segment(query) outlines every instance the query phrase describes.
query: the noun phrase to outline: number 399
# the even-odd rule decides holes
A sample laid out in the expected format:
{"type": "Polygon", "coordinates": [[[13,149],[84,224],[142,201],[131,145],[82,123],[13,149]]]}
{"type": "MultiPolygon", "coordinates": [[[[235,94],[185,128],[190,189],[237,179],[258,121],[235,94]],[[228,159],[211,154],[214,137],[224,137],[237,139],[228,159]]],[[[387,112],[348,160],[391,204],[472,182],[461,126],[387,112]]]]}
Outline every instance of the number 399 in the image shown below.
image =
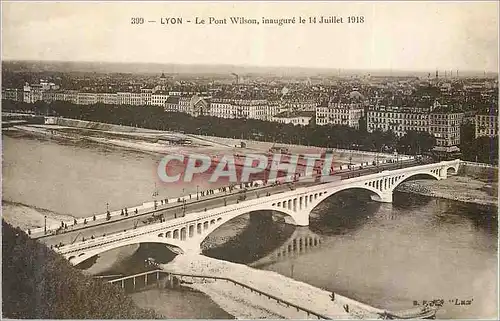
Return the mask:
{"type": "Polygon", "coordinates": [[[140,17],[132,17],[131,20],[131,24],[143,24],[144,22],[144,18],[140,17]]]}

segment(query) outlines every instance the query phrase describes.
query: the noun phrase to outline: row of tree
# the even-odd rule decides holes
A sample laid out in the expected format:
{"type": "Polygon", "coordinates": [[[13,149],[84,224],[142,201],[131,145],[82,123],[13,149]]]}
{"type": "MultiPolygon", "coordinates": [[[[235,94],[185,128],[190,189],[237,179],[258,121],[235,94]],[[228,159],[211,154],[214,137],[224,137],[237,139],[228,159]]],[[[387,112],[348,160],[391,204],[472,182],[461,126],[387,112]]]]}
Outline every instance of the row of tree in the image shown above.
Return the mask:
{"type": "Polygon", "coordinates": [[[351,127],[338,125],[326,126],[317,126],[313,124],[306,126],[299,126],[249,119],[226,119],[207,116],[193,117],[187,114],[164,112],[163,108],[152,106],[146,107],[98,104],[82,106],[62,101],[53,102],[49,104],[41,101],[31,104],[19,102],[4,101],[4,110],[24,110],[46,115],[54,115],[78,119],[160,130],[178,131],[190,134],[199,134],[223,137],[260,140],[264,141],[336,148],[344,148],[374,151],[398,151],[404,153],[416,154],[430,150],[435,144],[435,138],[425,132],[409,132],[400,139],[392,131],[368,133],[364,127],[358,130],[351,127]]]}
{"type": "Polygon", "coordinates": [[[498,136],[492,137],[475,137],[475,126],[472,124],[466,124],[461,127],[461,144],[460,146],[463,160],[492,164],[498,164],[499,151],[498,146],[499,143],[498,136]]]}
{"type": "MultiPolygon", "coordinates": [[[[430,151],[435,145],[435,138],[427,132],[408,131],[403,137],[397,137],[392,131],[367,133],[366,126],[360,126],[359,130],[346,126],[337,125],[327,126],[318,126],[313,123],[308,126],[299,126],[249,119],[227,119],[208,116],[193,117],[187,114],[164,112],[162,107],[150,106],[146,107],[96,104],[92,105],[78,105],[62,101],[57,101],[49,104],[41,101],[31,104],[21,102],[3,101],[3,110],[23,110],[45,115],[53,115],[85,120],[161,130],[179,131],[189,134],[199,134],[222,137],[259,140],[271,142],[296,144],[334,148],[343,148],[373,151],[396,151],[407,154],[420,154],[430,151]]],[[[465,160],[482,162],[494,164],[498,163],[498,137],[492,138],[485,137],[475,138],[475,128],[473,124],[462,125],[460,146],[462,153],[461,158],[465,160]]]]}
{"type": "MultiPolygon", "coordinates": [[[[308,126],[301,127],[288,124],[283,124],[251,119],[226,119],[207,116],[194,117],[183,113],[172,113],[164,112],[163,108],[152,106],[145,107],[97,104],[85,106],[59,101],[48,104],[40,101],[34,104],[8,101],[3,101],[3,110],[24,110],[46,115],[48,114],[79,119],[153,129],[179,131],[190,134],[200,134],[223,137],[260,140],[272,142],[308,145],[335,148],[345,148],[372,151],[396,151],[407,154],[420,154],[430,151],[435,145],[435,138],[427,132],[408,131],[403,137],[397,137],[392,131],[367,133],[365,120],[361,120],[359,130],[346,126],[337,125],[329,126],[317,126],[313,123],[308,126]]],[[[461,159],[494,164],[498,164],[498,137],[491,138],[483,137],[475,138],[475,126],[471,124],[464,124],[461,129],[461,159]]]]}

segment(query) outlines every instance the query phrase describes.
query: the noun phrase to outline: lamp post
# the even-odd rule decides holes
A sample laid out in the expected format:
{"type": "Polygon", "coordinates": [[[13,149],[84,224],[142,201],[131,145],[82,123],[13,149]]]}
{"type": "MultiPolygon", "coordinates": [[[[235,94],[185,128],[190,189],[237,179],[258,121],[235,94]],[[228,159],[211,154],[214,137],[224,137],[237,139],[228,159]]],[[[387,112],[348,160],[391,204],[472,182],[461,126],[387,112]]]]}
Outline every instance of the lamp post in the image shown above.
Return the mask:
{"type": "Polygon", "coordinates": [[[45,214],[44,219],[44,234],[48,233],[47,232],[47,217],[45,214]]]}
{"type": "Polygon", "coordinates": [[[183,210],[183,216],[185,216],[186,207],[185,192],[185,188],[183,188],[182,193],[183,210]]]}

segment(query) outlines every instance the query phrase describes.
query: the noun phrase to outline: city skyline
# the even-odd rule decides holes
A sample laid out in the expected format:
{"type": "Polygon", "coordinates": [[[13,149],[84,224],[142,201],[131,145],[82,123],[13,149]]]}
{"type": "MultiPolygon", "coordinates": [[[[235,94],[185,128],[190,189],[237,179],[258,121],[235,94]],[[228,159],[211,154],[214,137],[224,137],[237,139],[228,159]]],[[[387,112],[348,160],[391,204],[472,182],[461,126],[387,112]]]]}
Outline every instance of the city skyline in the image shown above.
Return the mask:
{"type": "Polygon", "coordinates": [[[436,70],[498,72],[498,2],[428,3],[417,2],[395,3],[246,3],[231,4],[225,3],[149,3],[140,5],[136,3],[45,3],[3,2],[2,60],[10,60],[127,63],[146,63],[184,65],[216,65],[273,68],[285,68],[404,71],[429,72],[436,70]],[[147,19],[158,19],[164,16],[181,17],[185,20],[196,17],[221,16],[239,16],[243,14],[248,17],[261,17],[334,16],[363,15],[367,22],[363,24],[316,25],[245,25],[199,26],[190,24],[162,26],[158,24],[137,26],[129,24],[131,17],[141,16],[147,19]]]}

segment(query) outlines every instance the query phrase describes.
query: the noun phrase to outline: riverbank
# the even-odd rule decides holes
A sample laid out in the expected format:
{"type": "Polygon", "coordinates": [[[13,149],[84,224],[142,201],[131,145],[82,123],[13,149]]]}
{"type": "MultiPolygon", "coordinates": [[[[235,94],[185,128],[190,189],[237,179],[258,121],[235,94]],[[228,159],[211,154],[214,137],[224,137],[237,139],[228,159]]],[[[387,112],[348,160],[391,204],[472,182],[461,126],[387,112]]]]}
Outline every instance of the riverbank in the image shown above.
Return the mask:
{"type": "MultiPolygon", "coordinates": [[[[383,311],[336,294],[334,303],[330,297],[331,292],[286,277],[277,273],[263,270],[257,270],[247,266],[210,258],[200,255],[179,255],[171,262],[161,266],[167,271],[182,273],[228,277],[264,292],[286,300],[301,307],[305,307],[320,314],[327,315],[335,319],[356,319],[378,318],[377,312],[383,311]],[[348,305],[349,312],[346,312],[345,305],[348,305]]],[[[286,318],[303,319],[307,317],[304,312],[288,308],[264,297],[226,282],[217,281],[213,282],[205,282],[186,285],[209,295],[222,308],[239,319],[276,318],[286,318]]]]}
{"type": "MultiPolygon", "coordinates": [[[[116,131],[116,128],[110,127],[108,131],[104,126],[90,127],[83,126],[69,127],[73,122],[55,125],[21,125],[10,128],[5,132],[19,131],[38,136],[42,136],[65,140],[83,140],[111,147],[125,149],[149,154],[160,155],[176,153],[184,154],[197,153],[215,155],[223,153],[239,154],[244,153],[267,153],[272,146],[283,146],[289,148],[290,152],[298,154],[321,154],[326,149],[319,147],[270,143],[266,142],[195,135],[186,135],[178,133],[156,131],[136,132],[116,131]],[[165,137],[185,138],[193,142],[189,145],[180,145],[168,142],[165,137]],[[239,147],[241,142],[245,142],[246,147],[239,147]]],[[[333,163],[340,165],[370,163],[377,159],[382,161],[395,156],[388,154],[338,149],[333,149],[334,155],[333,163]]]]}
{"type": "Polygon", "coordinates": [[[74,219],[74,216],[56,213],[52,211],[14,202],[3,200],[2,203],[2,217],[10,224],[23,230],[38,228],[43,228],[45,224],[45,217],[47,226],[60,225],[60,221],[69,221],[74,219]]]}
{"type": "Polygon", "coordinates": [[[489,205],[498,206],[498,182],[490,182],[466,176],[450,176],[445,180],[438,181],[434,180],[420,180],[408,181],[403,183],[396,188],[399,192],[413,193],[432,197],[443,198],[468,203],[472,203],[482,205],[489,205]]]}
{"type": "MultiPolygon", "coordinates": [[[[55,125],[31,125],[27,126],[14,126],[6,132],[16,130],[38,136],[50,137],[55,139],[68,140],[83,140],[116,148],[120,148],[140,152],[152,154],[183,153],[189,152],[194,153],[216,153],[229,150],[224,146],[216,144],[209,144],[200,140],[194,140],[191,145],[181,145],[168,142],[163,136],[167,135],[171,136],[171,132],[161,132],[153,134],[149,133],[128,133],[76,127],[70,127],[55,125]]],[[[183,135],[178,134],[182,136],[175,138],[183,138],[183,135]]]]}

